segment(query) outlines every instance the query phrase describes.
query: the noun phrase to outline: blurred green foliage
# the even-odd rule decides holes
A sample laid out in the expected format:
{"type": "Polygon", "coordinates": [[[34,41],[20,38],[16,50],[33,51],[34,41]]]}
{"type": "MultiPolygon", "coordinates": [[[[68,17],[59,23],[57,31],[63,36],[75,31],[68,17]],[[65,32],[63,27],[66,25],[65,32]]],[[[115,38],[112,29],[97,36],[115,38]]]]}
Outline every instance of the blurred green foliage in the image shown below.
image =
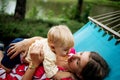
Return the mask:
{"type": "MultiPolygon", "coordinates": [[[[54,2],[58,1],[57,2],[63,3],[71,1],[73,3],[74,3],[72,6],[71,4],[69,8],[67,7],[63,7],[62,10],[64,12],[56,17],[55,18],[56,12],[49,10],[47,15],[42,15],[38,17],[37,16],[38,11],[36,7],[35,6],[34,4],[33,7],[32,7],[30,12],[28,12],[29,14],[29,19],[27,14],[26,16],[27,17],[26,19],[22,21],[18,21],[13,18],[13,15],[11,15],[5,14],[3,10],[5,7],[5,5],[3,5],[3,8],[0,12],[0,32],[1,38],[0,36],[0,41],[2,41],[6,43],[7,43],[11,40],[17,37],[26,37],[41,36],[46,37],[48,31],[53,25],[64,24],[68,26],[72,32],[73,33],[75,32],[83,26],[88,20],[88,18],[87,18],[90,14],[90,12],[92,4],[95,4],[100,5],[99,3],[103,4],[104,5],[109,5],[120,7],[120,6],[119,6],[120,2],[116,2],[108,0],[85,0],[85,4],[87,1],[87,3],[91,3],[91,4],[84,6],[84,8],[83,12],[81,16],[81,21],[79,22],[74,19],[74,15],[76,12],[76,4],[77,0],[73,1],[75,0],[50,0],[52,3],[52,1],[54,2]]],[[[37,0],[39,1],[41,0],[37,0]]]]}
{"type": "Polygon", "coordinates": [[[51,19],[52,20],[46,19],[47,20],[42,19],[36,20],[30,19],[32,20],[28,19],[22,21],[18,21],[13,18],[13,16],[9,16],[9,15],[2,14],[1,16],[0,14],[0,32],[1,38],[0,36],[0,41],[2,41],[6,43],[15,38],[20,37],[26,38],[27,37],[40,36],[47,37],[47,33],[50,27],[54,26],[55,25],[64,24],[66,25],[71,29],[72,33],[76,32],[78,29],[84,25],[84,23],[80,23],[76,21],[72,20],[65,20],[67,21],[58,20],[58,21],[54,19],[53,20],[51,19]]]}

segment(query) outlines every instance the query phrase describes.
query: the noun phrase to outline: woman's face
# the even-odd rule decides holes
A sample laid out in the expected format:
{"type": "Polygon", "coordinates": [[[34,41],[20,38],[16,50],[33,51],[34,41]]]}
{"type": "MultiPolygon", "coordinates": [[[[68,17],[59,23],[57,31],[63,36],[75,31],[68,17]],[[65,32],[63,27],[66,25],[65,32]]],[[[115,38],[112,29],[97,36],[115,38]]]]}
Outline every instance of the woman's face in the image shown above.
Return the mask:
{"type": "Polygon", "coordinates": [[[90,52],[80,52],[74,55],[68,59],[68,65],[70,69],[70,71],[77,74],[77,73],[81,73],[82,70],[85,66],[89,60],[89,58],[90,52]]]}

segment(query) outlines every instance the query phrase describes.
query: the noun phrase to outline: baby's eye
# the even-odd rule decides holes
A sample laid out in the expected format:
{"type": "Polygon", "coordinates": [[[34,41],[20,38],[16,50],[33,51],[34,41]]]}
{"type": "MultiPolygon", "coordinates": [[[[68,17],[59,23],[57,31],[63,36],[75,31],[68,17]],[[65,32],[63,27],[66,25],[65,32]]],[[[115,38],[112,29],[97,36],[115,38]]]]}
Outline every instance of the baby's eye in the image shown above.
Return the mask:
{"type": "Polygon", "coordinates": [[[69,49],[64,49],[64,51],[67,51],[69,49]]]}
{"type": "Polygon", "coordinates": [[[68,49],[64,49],[65,52],[68,52],[68,49]]]}

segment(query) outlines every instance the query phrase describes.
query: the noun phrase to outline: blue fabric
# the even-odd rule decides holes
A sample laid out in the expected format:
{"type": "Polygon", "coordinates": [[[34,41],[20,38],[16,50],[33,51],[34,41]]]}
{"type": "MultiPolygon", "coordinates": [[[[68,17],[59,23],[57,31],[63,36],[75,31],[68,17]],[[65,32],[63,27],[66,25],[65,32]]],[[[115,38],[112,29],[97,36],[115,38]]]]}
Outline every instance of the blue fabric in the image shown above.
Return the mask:
{"type": "Polygon", "coordinates": [[[74,34],[75,44],[74,48],[75,48],[77,52],[80,51],[95,51],[99,53],[100,53],[100,54],[107,62],[110,67],[111,71],[110,69],[110,74],[104,79],[107,80],[120,80],[120,60],[119,62],[120,58],[120,43],[116,45],[115,44],[117,40],[118,39],[112,38],[110,41],[109,39],[111,35],[108,34],[104,35],[104,33],[107,33],[98,26],[94,23],[90,21],[79,30],[75,33],[74,34]]]}
{"type": "MultiPolygon", "coordinates": [[[[5,51],[4,56],[1,62],[2,65],[4,65],[4,67],[11,69],[17,64],[21,63],[20,58],[20,54],[15,57],[16,58],[10,59],[10,56],[7,56],[7,50],[12,46],[7,46],[6,50],[5,51]]],[[[23,40],[23,38],[18,38],[14,39],[11,43],[16,43],[23,40]]]]}

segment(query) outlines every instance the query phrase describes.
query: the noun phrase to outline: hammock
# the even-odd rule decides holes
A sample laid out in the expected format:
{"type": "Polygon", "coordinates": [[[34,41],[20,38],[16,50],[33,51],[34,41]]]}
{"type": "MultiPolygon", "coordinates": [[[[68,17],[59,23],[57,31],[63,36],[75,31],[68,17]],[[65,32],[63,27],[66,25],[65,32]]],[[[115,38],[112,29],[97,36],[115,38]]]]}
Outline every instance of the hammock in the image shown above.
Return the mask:
{"type": "Polygon", "coordinates": [[[100,53],[100,54],[107,62],[110,67],[111,71],[110,69],[110,74],[104,79],[107,80],[120,80],[120,60],[119,62],[120,58],[120,44],[116,38],[112,37],[111,36],[110,34],[106,33],[107,32],[103,29],[101,29],[101,27],[97,25],[92,21],[90,21],[79,30],[75,33],[74,34],[75,44],[74,48],[75,48],[77,52],[80,51],[95,51],[99,53],[100,53]]]}

